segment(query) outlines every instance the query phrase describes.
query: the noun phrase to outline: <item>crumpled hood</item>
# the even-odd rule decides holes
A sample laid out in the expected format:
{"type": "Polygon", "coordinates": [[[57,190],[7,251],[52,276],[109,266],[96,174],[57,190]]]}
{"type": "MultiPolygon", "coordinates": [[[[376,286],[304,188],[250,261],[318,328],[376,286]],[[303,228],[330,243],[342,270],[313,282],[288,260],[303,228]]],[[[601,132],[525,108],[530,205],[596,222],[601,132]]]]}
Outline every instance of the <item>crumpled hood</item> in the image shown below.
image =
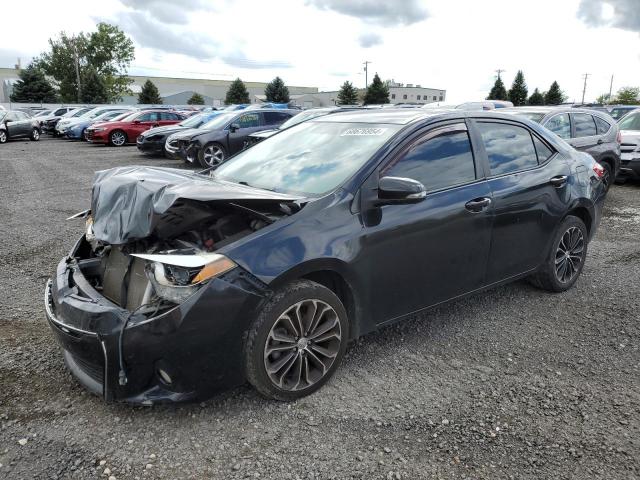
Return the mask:
{"type": "Polygon", "coordinates": [[[171,136],[172,139],[189,140],[194,137],[201,134],[206,133],[210,130],[208,130],[197,128],[187,128],[180,131],[173,133],[171,136]]]}
{"type": "Polygon", "coordinates": [[[189,200],[205,202],[236,202],[248,205],[255,202],[270,202],[274,203],[291,202],[302,198],[214,179],[186,170],[167,168],[134,166],[115,168],[96,172],[92,189],[91,207],[93,219],[93,231],[97,239],[110,244],[123,244],[133,240],[144,238],[152,234],[169,210],[182,200],[189,200]]]}

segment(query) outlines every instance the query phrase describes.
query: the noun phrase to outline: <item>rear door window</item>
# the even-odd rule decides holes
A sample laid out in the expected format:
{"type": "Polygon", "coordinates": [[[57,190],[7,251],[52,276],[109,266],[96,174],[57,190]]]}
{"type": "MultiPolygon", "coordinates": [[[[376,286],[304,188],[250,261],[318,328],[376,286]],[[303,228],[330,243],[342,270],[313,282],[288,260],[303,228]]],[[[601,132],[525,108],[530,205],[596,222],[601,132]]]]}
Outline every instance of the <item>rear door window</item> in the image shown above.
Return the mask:
{"type": "Polygon", "coordinates": [[[560,137],[560,138],[567,139],[571,138],[571,127],[569,115],[565,113],[553,116],[544,124],[545,127],[560,137]]]}
{"type": "Polygon", "coordinates": [[[470,182],[476,179],[474,161],[469,136],[463,123],[450,126],[439,128],[426,134],[415,142],[411,147],[383,169],[381,176],[389,176],[409,178],[419,181],[430,191],[470,182]]]}
{"type": "Polygon", "coordinates": [[[292,116],[288,114],[283,112],[263,112],[265,120],[265,125],[280,125],[292,116]]]}
{"type": "Polygon", "coordinates": [[[596,125],[597,130],[597,134],[604,134],[608,132],[611,127],[611,126],[608,122],[601,118],[597,116],[592,117],[594,118],[596,125]]]}
{"type": "Polygon", "coordinates": [[[597,135],[596,125],[592,116],[587,114],[575,113],[577,114],[572,114],[574,123],[575,133],[576,138],[584,137],[593,136],[597,135]]]}
{"type": "Polygon", "coordinates": [[[538,158],[530,132],[523,127],[509,124],[486,122],[479,122],[477,125],[481,135],[490,166],[491,175],[499,175],[512,173],[538,166],[538,158]]]}

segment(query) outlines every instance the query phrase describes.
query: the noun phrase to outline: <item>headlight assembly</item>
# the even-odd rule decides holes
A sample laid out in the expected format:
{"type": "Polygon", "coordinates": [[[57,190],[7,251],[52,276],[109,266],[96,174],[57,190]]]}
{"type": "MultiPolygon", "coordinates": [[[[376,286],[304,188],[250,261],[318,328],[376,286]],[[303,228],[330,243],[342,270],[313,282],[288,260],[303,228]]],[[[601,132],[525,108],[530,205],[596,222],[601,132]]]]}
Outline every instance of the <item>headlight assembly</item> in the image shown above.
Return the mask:
{"type": "Polygon", "coordinates": [[[237,266],[234,262],[223,255],[214,253],[180,254],[133,254],[131,255],[148,261],[146,272],[156,295],[161,298],[177,304],[181,303],[199,289],[211,279],[223,274],[237,266]]]}

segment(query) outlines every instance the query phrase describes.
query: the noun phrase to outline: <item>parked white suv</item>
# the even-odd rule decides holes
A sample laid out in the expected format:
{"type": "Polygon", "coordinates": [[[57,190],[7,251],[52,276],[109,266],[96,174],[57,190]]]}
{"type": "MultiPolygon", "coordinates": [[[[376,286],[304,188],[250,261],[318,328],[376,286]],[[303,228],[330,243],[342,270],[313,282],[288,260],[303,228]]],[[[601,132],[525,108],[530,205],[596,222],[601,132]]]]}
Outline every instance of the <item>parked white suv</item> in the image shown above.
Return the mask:
{"type": "Polygon", "coordinates": [[[623,182],[629,178],[640,179],[640,108],[627,114],[618,123],[622,139],[621,146],[621,163],[620,172],[616,180],[623,182]]]}

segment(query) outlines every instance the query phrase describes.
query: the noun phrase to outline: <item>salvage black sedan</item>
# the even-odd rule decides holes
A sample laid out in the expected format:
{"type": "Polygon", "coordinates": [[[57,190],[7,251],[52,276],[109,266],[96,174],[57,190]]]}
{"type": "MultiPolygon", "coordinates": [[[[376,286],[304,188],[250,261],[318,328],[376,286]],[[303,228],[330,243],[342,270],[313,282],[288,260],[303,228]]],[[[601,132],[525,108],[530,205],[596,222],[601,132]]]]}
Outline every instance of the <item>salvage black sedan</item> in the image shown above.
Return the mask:
{"type": "Polygon", "coordinates": [[[200,164],[204,168],[216,166],[243,149],[246,145],[249,135],[263,130],[275,128],[300,112],[298,110],[270,109],[247,111],[237,111],[221,114],[215,117],[209,122],[199,128],[176,133],[168,137],[165,148],[168,156],[178,156],[188,163],[200,164]]]}
{"type": "Polygon", "coordinates": [[[538,286],[557,293],[574,285],[584,266],[588,244],[599,223],[603,196],[602,167],[591,158],[527,119],[490,112],[385,110],[333,114],[301,123],[238,154],[216,169],[201,173],[151,167],[124,167],[97,172],[93,186],[91,210],[79,215],[86,217],[86,231],[59,265],[45,292],[46,315],[72,373],[84,386],[107,399],[147,404],[203,399],[215,392],[248,381],[266,397],[290,401],[316,391],[334,374],[350,340],[443,302],[527,276],[538,286]]]}

